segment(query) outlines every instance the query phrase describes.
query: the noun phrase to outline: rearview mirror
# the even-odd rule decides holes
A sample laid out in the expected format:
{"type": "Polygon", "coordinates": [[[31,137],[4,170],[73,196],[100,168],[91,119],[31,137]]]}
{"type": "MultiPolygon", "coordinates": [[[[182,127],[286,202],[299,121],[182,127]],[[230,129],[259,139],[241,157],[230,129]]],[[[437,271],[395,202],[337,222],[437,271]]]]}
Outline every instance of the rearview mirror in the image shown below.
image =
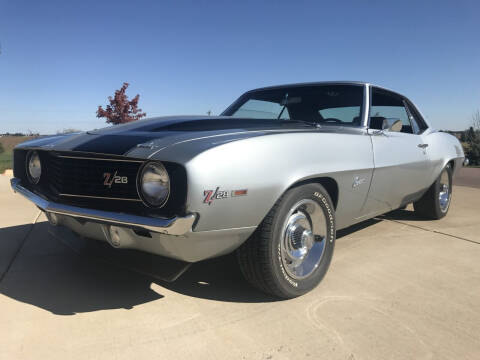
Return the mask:
{"type": "Polygon", "coordinates": [[[401,120],[396,118],[387,118],[383,120],[382,129],[383,131],[390,132],[400,132],[402,129],[403,125],[401,120]]]}
{"type": "Polygon", "coordinates": [[[298,104],[302,102],[302,98],[300,97],[289,97],[287,98],[286,98],[281,101],[281,105],[284,106],[290,105],[293,104],[298,104]]]}

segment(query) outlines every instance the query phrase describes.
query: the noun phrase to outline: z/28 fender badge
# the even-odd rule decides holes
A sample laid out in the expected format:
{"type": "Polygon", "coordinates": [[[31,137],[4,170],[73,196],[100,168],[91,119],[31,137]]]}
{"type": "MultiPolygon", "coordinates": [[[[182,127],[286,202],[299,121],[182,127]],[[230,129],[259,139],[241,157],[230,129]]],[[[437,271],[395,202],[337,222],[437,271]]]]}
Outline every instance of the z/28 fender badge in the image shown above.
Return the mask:
{"type": "Polygon", "coordinates": [[[248,191],[247,189],[233,190],[234,191],[224,190],[220,190],[220,187],[218,187],[214,190],[204,190],[203,194],[204,198],[203,203],[210,205],[216,199],[226,199],[224,198],[243,196],[247,195],[248,191]]]}

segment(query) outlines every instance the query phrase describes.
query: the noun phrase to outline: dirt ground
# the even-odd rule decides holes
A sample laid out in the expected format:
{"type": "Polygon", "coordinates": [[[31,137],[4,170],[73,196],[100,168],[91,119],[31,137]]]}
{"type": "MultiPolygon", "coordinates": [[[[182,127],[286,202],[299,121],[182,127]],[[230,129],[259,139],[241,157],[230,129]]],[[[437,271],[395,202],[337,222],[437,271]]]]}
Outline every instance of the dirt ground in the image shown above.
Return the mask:
{"type": "Polygon", "coordinates": [[[6,153],[10,151],[17,145],[22,142],[23,142],[37,138],[34,136],[0,136],[0,142],[3,146],[6,153]]]}

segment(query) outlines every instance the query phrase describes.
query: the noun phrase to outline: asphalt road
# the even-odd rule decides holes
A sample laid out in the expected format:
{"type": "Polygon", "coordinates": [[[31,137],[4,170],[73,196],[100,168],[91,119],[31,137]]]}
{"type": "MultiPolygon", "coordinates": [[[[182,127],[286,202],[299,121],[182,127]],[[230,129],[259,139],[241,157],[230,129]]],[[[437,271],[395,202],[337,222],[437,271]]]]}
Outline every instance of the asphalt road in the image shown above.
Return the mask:
{"type": "Polygon", "coordinates": [[[419,221],[410,210],[395,212],[340,232],[331,268],[321,285],[305,296],[290,301],[276,301],[252,289],[244,282],[232,255],[196,264],[174,284],[165,283],[120,267],[110,265],[78,252],[48,234],[48,225],[42,215],[34,225],[38,211],[24,199],[9,190],[8,178],[0,176],[0,359],[129,359],[133,358],[186,359],[480,359],[480,189],[456,186],[449,216],[439,221],[419,221]]]}
{"type": "Polygon", "coordinates": [[[454,180],[454,184],[461,186],[466,186],[471,187],[480,188],[480,168],[464,167],[459,170],[454,180]]]}

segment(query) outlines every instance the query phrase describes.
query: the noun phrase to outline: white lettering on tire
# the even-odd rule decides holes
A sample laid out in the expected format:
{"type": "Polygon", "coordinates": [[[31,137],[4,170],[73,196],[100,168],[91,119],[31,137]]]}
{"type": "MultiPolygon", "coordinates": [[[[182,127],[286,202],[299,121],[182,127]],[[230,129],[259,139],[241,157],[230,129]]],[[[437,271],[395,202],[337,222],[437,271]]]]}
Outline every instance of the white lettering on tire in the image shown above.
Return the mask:
{"type": "Polygon", "coordinates": [[[332,211],[326,198],[322,194],[318,192],[314,192],[314,196],[320,199],[325,206],[327,210],[329,219],[330,227],[330,242],[334,242],[333,241],[335,234],[335,230],[334,226],[333,217],[332,211]]]}
{"type": "Polygon", "coordinates": [[[298,283],[291,279],[287,274],[284,268],[281,256],[281,246],[279,243],[278,248],[278,258],[280,265],[282,273],[284,277],[292,286],[297,287],[298,287],[298,283]]]}

